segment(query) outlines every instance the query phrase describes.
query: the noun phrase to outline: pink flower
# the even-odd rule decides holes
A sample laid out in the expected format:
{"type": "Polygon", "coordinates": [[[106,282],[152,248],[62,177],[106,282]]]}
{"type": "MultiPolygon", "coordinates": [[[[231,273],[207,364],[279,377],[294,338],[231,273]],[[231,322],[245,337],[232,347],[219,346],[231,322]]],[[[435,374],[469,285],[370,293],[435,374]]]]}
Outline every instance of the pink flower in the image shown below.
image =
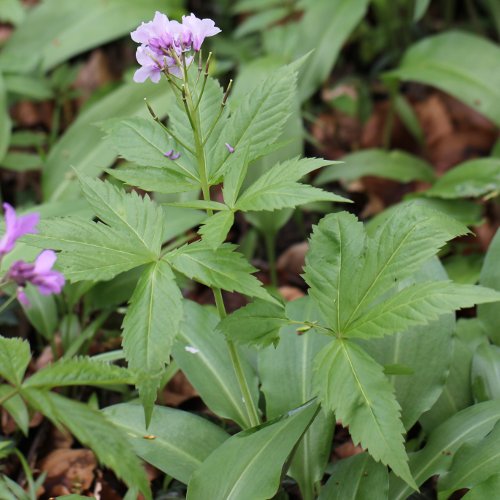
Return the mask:
{"type": "Polygon", "coordinates": [[[0,258],[11,251],[14,247],[17,240],[24,235],[30,233],[36,233],[35,227],[38,223],[40,218],[39,214],[35,213],[18,217],[13,207],[9,203],[4,203],[3,206],[5,214],[5,218],[6,232],[0,240],[0,258]]]}
{"type": "Polygon", "coordinates": [[[27,284],[30,283],[37,287],[38,291],[43,295],[56,294],[60,293],[65,283],[64,276],[59,272],[52,269],[57,257],[55,252],[51,250],[44,250],[39,254],[34,263],[29,263],[22,261],[18,261],[14,262],[7,273],[7,278],[18,284],[18,299],[25,305],[29,305],[24,289],[27,284]]]}

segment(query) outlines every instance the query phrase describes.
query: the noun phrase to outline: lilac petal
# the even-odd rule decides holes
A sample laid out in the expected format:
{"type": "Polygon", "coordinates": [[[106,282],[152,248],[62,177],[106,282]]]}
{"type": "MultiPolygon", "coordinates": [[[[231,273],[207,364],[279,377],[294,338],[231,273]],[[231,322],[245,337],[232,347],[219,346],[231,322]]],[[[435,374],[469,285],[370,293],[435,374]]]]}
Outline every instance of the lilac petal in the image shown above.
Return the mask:
{"type": "Polygon", "coordinates": [[[178,159],[179,157],[180,159],[181,153],[176,153],[172,155],[171,154],[170,159],[174,161],[178,159]]]}
{"type": "Polygon", "coordinates": [[[40,213],[33,213],[18,218],[18,222],[17,226],[18,232],[21,236],[25,234],[37,232],[35,228],[38,224],[40,220],[40,213]]]}
{"type": "Polygon", "coordinates": [[[225,143],[226,148],[228,149],[229,153],[234,153],[235,149],[228,143],[225,143]]]}
{"type": "Polygon", "coordinates": [[[20,287],[17,290],[17,297],[20,303],[27,307],[28,307],[31,305],[29,300],[24,290],[24,288],[20,287]]]}
{"type": "Polygon", "coordinates": [[[138,83],[142,83],[146,81],[146,79],[150,77],[151,72],[151,68],[149,67],[141,67],[134,73],[134,77],[133,78],[134,82],[138,83]]]}
{"type": "Polygon", "coordinates": [[[4,203],[6,232],[0,240],[0,255],[8,253],[13,249],[15,244],[18,239],[26,234],[36,232],[35,228],[39,221],[40,217],[38,213],[29,214],[25,216],[17,217],[14,209],[9,203],[4,203]]]}
{"type": "Polygon", "coordinates": [[[37,274],[46,272],[51,270],[57,258],[57,256],[55,252],[51,250],[43,250],[38,256],[35,261],[34,272],[37,274]]]}
{"type": "Polygon", "coordinates": [[[153,83],[157,83],[160,81],[161,77],[161,71],[155,68],[151,71],[150,75],[150,79],[153,83]]]}

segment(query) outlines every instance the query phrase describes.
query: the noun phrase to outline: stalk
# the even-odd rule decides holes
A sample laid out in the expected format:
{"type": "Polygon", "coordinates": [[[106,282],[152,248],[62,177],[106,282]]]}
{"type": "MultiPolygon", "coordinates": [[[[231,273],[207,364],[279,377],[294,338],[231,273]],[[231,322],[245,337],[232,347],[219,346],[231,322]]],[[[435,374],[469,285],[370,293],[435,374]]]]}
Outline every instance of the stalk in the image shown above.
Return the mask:
{"type": "MultiPolygon", "coordinates": [[[[205,201],[210,201],[211,199],[209,182],[207,177],[205,153],[200,123],[200,117],[198,109],[194,105],[193,101],[188,85],[184,86],[186,99],[185,102],[188,114],[192,119],[191,123],[193,128],[193,133],[195,141],[195,151],[197,160],[202,193],[205,201]]],[[[247,411],[249,421],[252,427],[260,424],[260,419],[252,398],[249,386],[244,373],[240,357],[236,347],[232,341],[226,339],[231,361],[240,389],[243,398],[243,402],[247,411]]],[[[220,319],[224,319],[227,315],[221,290],[215,287],[211,287],[215,300],[217,309],[220,319]]],[[[209,209],[206,213],[213,216],[213,211],[209,209]]]]}

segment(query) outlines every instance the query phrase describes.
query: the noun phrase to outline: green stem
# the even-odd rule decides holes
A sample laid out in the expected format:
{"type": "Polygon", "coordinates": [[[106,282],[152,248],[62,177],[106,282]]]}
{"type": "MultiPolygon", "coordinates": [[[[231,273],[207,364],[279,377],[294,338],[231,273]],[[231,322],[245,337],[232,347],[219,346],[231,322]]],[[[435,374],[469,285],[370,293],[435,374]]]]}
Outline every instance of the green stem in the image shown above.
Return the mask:
{"type": "Polygon", "coordinates": [[[0,307],[0,314],[2,314],[10,305],[16,298],[16,294],[12,294],[0,307]]]}
{"type": "MultiPolygon", "coordinates": [[[[236,347],[231,341],[227,340],[227,344],[232,364],[240,389],[245,407],[247,411],[249,422],[252,427],[260,424],[260,419],[251,394],[248,383],[246,379],[239,354],[236,347]]],[[[196,109],[193,114],[192,119],[192,124],[195,143],[195,148],[202,192],[204,200],[209,201],[211,200],[209,183],[207,178],[205,153],[201,131],[199,111],[196,109]]],[[[221,290],[217,288],[211,288],[215,299],[216,305],[220,319],[227,316],[221,290]]],[[[193,103],[188,86],[185,87],[186,107],[193,109],[193,103]]],[[[208,208],[207,215],[213,215],[213,211],[208,208]]]]}

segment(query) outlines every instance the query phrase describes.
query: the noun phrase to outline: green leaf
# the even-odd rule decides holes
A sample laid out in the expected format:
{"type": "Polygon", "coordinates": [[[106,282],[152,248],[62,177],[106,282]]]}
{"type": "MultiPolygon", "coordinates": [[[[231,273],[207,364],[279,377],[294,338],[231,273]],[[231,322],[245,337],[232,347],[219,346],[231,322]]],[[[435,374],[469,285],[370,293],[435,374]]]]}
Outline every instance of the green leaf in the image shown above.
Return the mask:
{"type": "Polygon", "coordinates": [[[478,484],[469,490],[469,492],[465,494],[463,498],[467,500],[483,500],[487,498],[494,498],[498,496],[500,492],[500,474],[494,474],[485,481],[478,484]]]}
{"type": "Polygon", "coordinates": [[[61,267],[67,279],[71,281],[92,280],[108,280],[121,273],[152,261],[157,257],[148,249],[138,246],[129,233],[117,230],[101,223],[96,223],[73,217],[67,217],[40,222],[40,233],[26,236],[25,241],[31,245],[43,248],[50,248],[63,251],[58,255],[58,263],[61,267]]]}
{"type": "Polygon", "coordinates": [[[29,343],[18,338],[7,338],[0,336],[0,374],[2,377],[13,385],[17,386],[21,384],[27,367],[31,359],[31,355],[29,343]]]}
{"type": "Polygon", "coordinates": [[[361,348],[350,341],[335,339],[316,356],[315,364],[314,384],[325,407],[335,412],[336,418],[341,420],[344,426],[349,426],[349,431],[355,443],[360,443],[363,448],[367,449],[374,459],[390,466],[394,472],[413,488],[417,489],[407,464],[408,459],[405,451],[403,438],[404,428],[400,419],[400,407],[394,395],[392,387],[383,372],[383,368],[361,348]]]}
{"type": "Polygon", "coordinates": [[[434,172],[431,166],[419,157],[397,150],[388,151],[379,149],[367,149],[347,155],[342,158],[343,163],[326,167],[322,171],[315,179],[315,185],[321,185],[339,180],[352,181],[364,176],[373,176],[385,178],[407,183],[415,180],[430,181],[434,180],[434,172]]]}
{"type": "MultiPolygon", "coordinates": [[[[329,343],[330,339],[325,336],[310,333],[297,336],[296,327],[290,325],[281,330],[277,348],[270,347],[259,352],[258,368],[266,403],[266,417],[272,419],[305,403],[314,396],[312,382],[313,360],[317,353],[329,343]]],[[[303,498],[313,498],[316,484],[323,477],[330,453],[335,422],[333,414],[321,410],[306,432],[295,450],[288,473],[292,477],[298,482],[303,498]]],[[[320,312],[310,298],[305,297],[287,304],[286,313],[289,318],[301,321],[318,321],[320,312]]]]}
{"type": "Polygon", "coordinates": [[[105,408],[103,412],[111,421],[127,435],[127,441],[138,456],[161,471],[186,484],[194,473],[212,452],[216,449],[228,438],[228,434],[219,427],[209,421],[194,414],[166,407],[154,406],[150,423],[147,429],[144,424],[144,413],[141,406],[133,403],[122,403],[105,408]]]}
{"type": "MultiPolygon", "coordinates": [[[[131,3],[121,0],[111,0],[104,2],[97,0],[89,0],[83,10],[75,8],[73,4],[60,0],[50,0],[30,9],[25,20],[5,45],[0,61],[0,66],[10,72],[28,73],[40,64],[43,71],[51,69],[67,59],[127,34],[144,20],[150,18],[158,4],[155,0],[145,0],[138,3],[131,3]]],[[[169,15],[173,16],[172,9],[180,5],[174,0],[170,0],[164,7],[170,6],[169,15]]]]}
{"type": "Polygon", "coordinates": [[[452,95],[484,115],[496,124],[500,126],[500,70],[496,67],[495,62],[500,56],[500,48],[495,44],[482,37],[467,33],[456,31],[448,31],[444,33],[428,37],[416,43],[407,50],[400,65],[396,70],[386,73],[387,77],[393,77],[406,81],[415,81],[436,87],[452,95]],[[461,47],[460,52],[455,49],[461,47]]]}
{"type": "Polygon", "coordinates": [[[217,140],[209,154],[209,181],[214,184],[225,169],[231,155],[225,146],[225,142],[229,144],[236,150],[248,148],[248,163],[259,157],[262,151],[278,139],[288,117],[296,86],[296,74],[289,66],[273,72],[266,80],[248,93],[228,120],[225,120],[225,126],[221,131],[217,140]]]}
{"type": "MultiPolygon", "coordinates": [[[[449,373],[454,343],[452,337],[455,327],[455,319],[453,314],[448,313],[437,320],[425,326],[417,327],[372,341],[368,340],[362,342],[361,346],[380,364],[384,366],[384,371],[387,376],[387,365],[405,368],[405,376],[398,375],[389,377],[395,389],[396,398],[402,407],[401,418],[406,429],[410,429],[415,423],[424,411],[429,410],[441,395],[449,373]]],[[[415,275],[414,281],[419,282],[433,280],[446,279],[446,273],[436,257],[434,258],[415,275]]]]}
{"type": "Polygon", "coordinates": [[[500,457],[500,425],[497,423],[491,432],[480,441],[472,443],[467,443],[462,446],[455,455],[450,469],[445,475],[441,476],[438,485],[438,491],[444,491],[448,490],[451,493],[456,490],[464,488],[470,488],[489,478],[493,474],[498,473],[498,464],[500,457]]]}
{"type": "Polygon", "coordinates": [[[188,486],[187,500],[200,500],[210,498],[223,498],[227,500],[259,500],[273,497],[279,487],[284,465],[297,443],[301,438],[316,415],[318,408],[316,402],[311,402],[277,419],[230,437],[206,459],[202,466],[194,473],[188,486]]]}
{"type": "Polygon", "coordinates": [[[441,395],[431,409],[422,415],[419,420],[423,428],[427,433],[432,431],[444,421],[473,403],[471,388],[471,363],[473,352],[460,338],[455,338],[453,344],[453,351],[451,364],[449,368],[449,373],[441,395]]]}
{"type": "Polygon", "coordinates": [[[43,164],[42,158],[37,154],[21,152],[8,152],[1,161],[1,167],[10,170],[17,172],[26,172],[32,170],[36,170],[42,168],[43,164]]]}
{"type": "Polygon", "coordinates": [[[155,110],[159,117],[163,117],[174,99],[174,95],[166,87],[148,82],[138,85],[135,81],[120,87],[83,110],[55,145],[51,149],[42,173],[42,185],[44,198],[54,201],[64,199],[74,200],[80,193],[80,189],[76,181],[74,170],[89,176],[98,176],[106,168],[110,167],[116,159],[116,154],[110,143],[109,139],[103,137],[103,131],[95,125],[112,116],[116,118],[129,118],[133,116],[150,117],[143,100],[146,95],[150,104],[155,110]]]}
{"type": "Polygon", "coordinates": [[[257,300],[237,310],[225,318],[218,324],[217,329],[233,342],[263,347],[278,343],[280,336],[279,334],[281,327],[289,323],[283,307],[273,303],[257,300]]]}
{"type": "MultiPolygon", "coordinates": [[[[500,230],[498,230],[488,249],[484,262],[479,281],[481,285],[489,287],[500,292],[500,267],[498,264],[500,261],[500,230]]],[[[487,328],[488,334],[495,344],[500,345],[500,331],[498,327],[498,304],[486,304],[478,306],[478,316],[482,322],[487,328]]]]}
{"type": "Polygon", "coordinates": [[[182,295],[175,281],[174,275],[169,265],[163,260],[150,265],[143,273],[130,300],[130,304],[123,322],[123,346],[130,369],[138,373],[138,380],[137,385],[145,410],[146,424],[149,423],[164,367],[168,363],[171,349],[175,338],[178,332],[183,313],[182,306],[182,295]]]}
{"type": "Polygon", "coordinates": [[[162,242],[162,233],[157,229],[163,225],[163,213],[161,208],[146,195],[142,197],[135,191],[127,193],[108,182],[104,182],[90,177],[79,176],[80,184],[85,197],[99,218],[110,226],[127,233],[136,246],[141,247],[145,253],[148,249],[154,256],[159,256],[162,242]]]}
{"type": "Polygon", "coordinates": [[[475,401],[484,401],[494,399],[500,399],[500,347],[483,343],[477,349],[472,359],[471,376],[472,388],[475,401]]]}
{"type": "Polygon", "coordinates": [[[116,475],[120,478],[130,487],[138,487],[147,499],[151,499],[151,494],[145,472],[128,443],[127,436],[100,412],[85,404],[65,398],[56,393],[31,388],[22,390],[22,396],[27,400],[29,404],[49,418],[56,425],[63,425],[84,445],[89,446],[95,453],[100,462],[114,471],[116,475]]]}
{"type": "Polygon", "coordinates": [[[387,468],[383,465],[374,461],[368,453],[361,453],[336,462],[332,470],[330,478],[322,489],[318,500],[337,500],[369,498],[372,500],[385,500],[388,498],[389,486],[389,481],[387,468]]]}
{"type": "Polygon", "coordinates": [[[202,235],[202,240],[210,247],[215,250],[224,242],[234,222],[234,212],[226,210],[227,211],[221,211],[214,215],[207,218],[201,227],[198,232],[202,235]]]}
{"type": "MultiPolygon", "coordinates": [[[[173,358],[210,410],[222,418],[226,418],[234,421],[244,428],[251,426],[236,376],[232,364],[227,344],[223,337],[217,333],[215,329],[219,319],[215,311],[191,301],[184,301],[185,318],[181,326],[179,337],[173,348],[172,354],[173,358]]],[[[258,386],[258,380],[252,367],[243,354],[239,352],[242,366],[255,405],[257,408],[259,395],[258,386]]]]}
{"type": "Polygon", "coordinates": [[[7,152],[9,145],[11,134],[12,123],[9,112],[8,108],[7,95],[5,87],[4,78],[0,72],[0,160],[3,160],[7,152]]]}
{"type": "MultiPolygon", "coordinates": [[[[354,216],[346,213],[339,213],[326,216],[313,231],[309,252],[306,258],[305,279],[311,288],[310,294],[317,301],[329,327],[340,334],[347,331],[355,320],[361,321],[371,304],[398,285],[398,282],[412,275],[450,239],[467,232],[466,228],[459,223],[441,213],[414,204],[403,207],[398,211],[394,211],[375,231],[373,237],[367,237],[363,227],[354,216]]],[[[408,291],[400,292],[409,295],[408,291]]]]}
{"type": "Polygon", "coordinates": [[[219,288],[229,291],[235,291],[253,297],[274,301],[272,297],[267,293],[258,279],[251,275],[255,270],[242,255],[235,251],[236,246],[231,244],[223,244],[216,251],[209,247],[204,242],[200,241],[182,247],[166,254],[165,259],[179,272],[207,286],[219,288]]]}
{"type": "Polygon", "coordinates": [[[29,285],[24,289],[29,302],[29,306],[21,305],[26,316],[35,329],[47,340],[53,339],[59,320],[58,316],[56,300],[54,295],[42,295],[33,285],[29,285]]]}
{"type": "Polygon", "coordinates": [[[490,158],[481,158],[467,161],[453,168],[440,177],[431,188],[423,193],[427,196],[449,199],[459,198],[476,197],[497,193],[500,189],[500,159],[490,158]]]}
{"type": "Polygon", "coordinates": [[[50,99],[54,97],[54,93],[51,87],[49,80],[40,76],[32,76],[16,74],[5,75],[5,84],[8,92],[26,98],[33,100],[41,100],[41,101],[50,99]]]}
{"type": "Polygon", "coordinates": [[[104,123],[103,127],[109,134],[109,138],[117,153],[127,160],[142,166],[155,167],[160,167],[183,176],[189,181],[198,181],[198,174],[191,166],[191,162],[185,159],[187,153],[184,148],[171,139],[162,127],[150,119],[135,117],[125,120],[112,119],[111,123],[104,123]],[[182,150],[181,157],[175,161],[169,159],[163,154],[172,149],[182,150]]]}
{"type": "Polygon", "coordinates": [[[379,337],[407,330],[410,326],[424,325],[439,318],[440,315],[465,307],[471,307],[479,303],[500,302],[500,293],[484,287],[469,285],[459,285],[446,281],[413,284],[404,288],[395,295],[377,304],[361,313],[344,331],[346,337],[368,338],[379,337]]]}
{"type": "Polygon", "coordinates": [[[223,182],[223,195],[224,201],[229,207],[234,208],[236,201],[246,177],[248,169],[248,155],[250,144],[249,142],[246,148],[240,148],[231,155],[227,161],[223,182]]]}
{"type": "Polygon", "coordinates": [[[432,0],[415,0],[415,5],[414,9],[413,20],[416,22],[422,19],[430,5],[431,1],[432,0]]]}
{"type": "Polygon", "coordinates": [[[146,191],[152,191],[165,194],[186,192],[198,189],[200,184],[178,172],[161,167],[141,166],[136,168],[132,167],[122,167],[115,169],[106,169],[105,171],[112,176],[128,185],[138,187],[146,191]]]}
{"type": "Polygon", "coordinates": [[[47,388],[79,385],[106,386],[124,384],[134,384],[134,378],[130,372],[123,368],[106,363],[92,360],[86,357],[58,361],[38,371],[24,382],[23,388],[47,388]]]}
{"type": "MultiPolygon", "coordinates": [[[[23,433],[26,437],[28,435],[30,418],[29,415],[28,410],[22,398],[17,393],[4,401],[1,406],[5,410],[9,413],[23,433]]],[[[12,387],[7,385],[0,385],[0,399],[6,397],[12,393],[12,387]]]]}
{"type": "MultiPolygon", "coordinates": [[[[500,418],[500,401],[488,401],[466,408],[442,423],[428,436],[425,447],[421,450],[410,455],[410,469],[416,482],[420,486],[433,475],[442,474],[450,468],[455,453],[464,443],[477,441],[489,433],[500,418]]],[[[390,490],[389,499],[394,500],[405,500],[412,492],[411,488],[392,473],[390,479],[390,490]]]]}
{"type": "Polygon", "coordinates": [[[194,199],[196,200],[181,201],[171,202],[165,205],[180,208],[193,208],[202,210],[225,211],[229,210],[227,206],[223,203],[218,202],[210,200],[206,200],[194,199]]]}
{"type": "Polygon", "coordinates": [[[305,63],[305,67],[301,72],[299,82],[300,100],[304,101],[314,93],[330,74],[332,69],[345,42],[355,27],[364,18],[369,2],[368,0],[315,0],[309,6],[298,27],[297,42],[295,57],[314,51],[305,63]]]}
{"type": "Polygon", "coordinates": [[[0,12],[0,19],[4,22],[11,23],[15,25],[21,24],[25,17],[25,10],[20,0],[4,0],[2,3],[2,8],[0,12]]]}
{"type": "Polygon", "coordinates": [[[318,201],[350,202],[350,200],[305,184],[296,182],[308,173],[332,162],[313,158],[300,159],[295,158],[276,165],[265,173],[244,191],[237,201],[235,207],[239,210],[245,211],[274,210],[288,207],[293,208],[298,205],[318,201]]]}

